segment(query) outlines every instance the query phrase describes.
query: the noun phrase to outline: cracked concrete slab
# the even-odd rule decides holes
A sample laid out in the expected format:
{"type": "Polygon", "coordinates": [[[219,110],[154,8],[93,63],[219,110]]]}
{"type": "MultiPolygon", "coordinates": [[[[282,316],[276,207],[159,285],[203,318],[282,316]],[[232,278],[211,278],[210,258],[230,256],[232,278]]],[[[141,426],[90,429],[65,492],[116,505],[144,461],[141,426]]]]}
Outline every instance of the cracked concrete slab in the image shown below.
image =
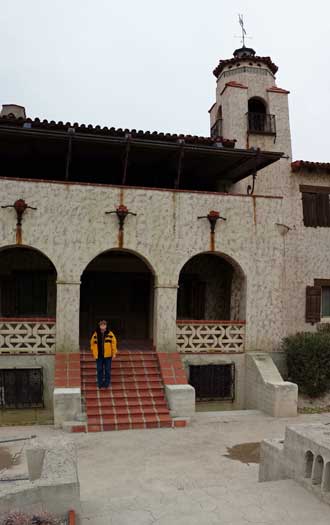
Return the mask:
{"type": "MultiPolygon", "coordinates": [[[[330,422],[330,414],[301,415],[296,418],[276,419],[254,411],[227,413],[197,414],[189,427],[178,429],[141,430],[73,435],[78,448],[78,464],[82,505],[81,525],[179,525],[247,525],[251,524],[268,525],[327,525],[330,521],[330,507],[292,480],[258,483],[258,463],[247,462],[244,454],[234,461],[228,457],[228,449],[247,443],[259,443],[262,439],[282,437],[286,424],[330,422]]],[[[61,436],[61,431],[46,427],[34,427],[33,431],[44,437],[48,434],[61,436]]],[[[16,434],[27,430],[15,428],[16,434]]],[[[8,429],[1,429],[2,434],[8,429]]]]}

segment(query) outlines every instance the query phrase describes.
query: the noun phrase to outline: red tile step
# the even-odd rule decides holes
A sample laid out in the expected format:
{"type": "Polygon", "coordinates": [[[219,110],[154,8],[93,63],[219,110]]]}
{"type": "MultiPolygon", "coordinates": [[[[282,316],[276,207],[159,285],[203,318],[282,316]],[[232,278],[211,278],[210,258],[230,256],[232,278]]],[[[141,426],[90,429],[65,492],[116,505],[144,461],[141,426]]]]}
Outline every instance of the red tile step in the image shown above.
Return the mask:
{"type": "Polygon", "coordinates": [[[85,403],[87,419],[87,431],[93,432],[141,428],[158,428],[175,426],[170,416],[165,396],[163,382],[161,377],[157,355],[150,351],[141,351],[131,352],[118,352],[116,359],[112,363],[112,383],[110,389],[98,389],[96,383],[96,376],[95,361],[90,353],[81,353],[81,371],[82,387],[85,403]]]}

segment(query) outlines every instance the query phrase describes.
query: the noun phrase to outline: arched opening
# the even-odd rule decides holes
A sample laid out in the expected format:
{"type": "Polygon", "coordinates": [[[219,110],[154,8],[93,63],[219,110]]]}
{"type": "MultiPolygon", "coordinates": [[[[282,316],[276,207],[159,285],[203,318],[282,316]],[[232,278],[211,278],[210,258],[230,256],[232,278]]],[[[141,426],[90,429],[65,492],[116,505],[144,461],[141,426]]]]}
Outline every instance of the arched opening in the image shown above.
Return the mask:
{"type": "Polygon", "coordinates": [[[312,483],[316,485],[321,484],[322,480],[324,464],[324,460],[323,460],[322,456],[318,455],[315,459],[313,469],[312,479],[312,483]]]}
{"type": "Polygon", "coordinates": [[[255,133],[272,133],[275,131],[274,116],[268,115],[267,112],[267,106],[265,102],[261,99],[257,97],[251,97],[248,102],[248,123],[249,131],[255,133]]]}
{"type": "Polygon", "coordinates": [[[314,457],[313,453],[311,451],[307,451],[305,455],[305,478],[310,478],[312,474],[312,469],[313,465],[314,457]]]}
{"type": "Polygon", "coordinates": [[[252,113],[266,114],[266,106],[265,102],[261,99],[256,97],[253,97],[249,99],[248,104],[248,111],[252,113]]]}
{"type": "Polygon", "coordinates": [[[219,107],[216,114],[216,119],[214,123],[211,128],[211,137],[215,137],[214,138],[223,136],[222,123],[223,125],[222,114],[222,106],[219,106],[219,107]]]}
{"type": "Polygon", "coordinates": [[[330,462],[327,462],[325,466],[324,479],[323,485],[323,489],[325,492],[329,492],[330,490],[330,462]]]}
{"type": "Polygon", "coordinates": [[[116,335],[120,349],[147,349],[152,348],[152,343],[154,275],[150,267],[140,256],[126,250],[109,250],[99,255],[90,262],[82,274],[81,283],[80,316],[80,333],[81,347],[86,348],[98,319],[104,318],[109,321],[112,330],[116,335]]]}
{"type": "MultiPolygon", "coordinates": [[[[177,307],[177,346],[180,353],[199,354],[232,353],[244,351],[245,323],[245,305],[246,287],[245,276],[238,264],[226,256],[214,253],[202,253],[193,257],[185,264],[180,272],[177,307]]],[[[189,383],[194,387],[198,404],[195,410],[205,409],[205,402],[211,402],[208,409],[220,409],[224,407],[218,403],[235,401],[235,362],[225,359],[200,362],[200,356],[197,362],[192,356],[189,363],[189,383]]]]}
{"type": "Polygon", "coordinates": [[[221,320],[225,321],[232,320],[243,321],[245,318],[245,277],[238,265],[224,257],[213,253],[204,253],[196,255],[185,264],[180,272],[177,307],[177,320],[211,320],[209,321],[221,320]]]}
{"type": "Polygon", "coordinates": [[[43,254],[37,250],[26,246],[15,246],[2,249],[0,252],[0,317],[8,319],[13,318],[55,318],[56,314],[56,269],[50,260],[43,254]]]}

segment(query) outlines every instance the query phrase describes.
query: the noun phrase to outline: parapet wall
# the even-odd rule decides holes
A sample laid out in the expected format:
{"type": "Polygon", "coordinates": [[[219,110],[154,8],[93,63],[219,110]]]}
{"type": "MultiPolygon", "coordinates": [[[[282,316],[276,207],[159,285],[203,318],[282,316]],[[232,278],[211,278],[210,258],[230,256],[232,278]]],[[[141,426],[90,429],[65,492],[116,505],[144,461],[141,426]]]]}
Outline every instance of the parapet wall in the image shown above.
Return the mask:
{"type": "Polygon", "coordinates": [[[258,352],[246,354],[246,381],[245,385],[246,391],[246,408],[251,409],[258,409],[274,417],[291,417],[297,415],[297,410],[298,388],[296,384],[284,381],[283,380],[270,355],[266,353],[258,352]]]}
{"type": "Polygon", "coordinates": [[[287,427],[284,440],[264,440],[261,445],[261,450],[259,474],[259,481],[271,481],[285,479],[294,479],[325,502],[330,504],[330,430],[328,424],[303,424],[299,425],[287,427]]]}

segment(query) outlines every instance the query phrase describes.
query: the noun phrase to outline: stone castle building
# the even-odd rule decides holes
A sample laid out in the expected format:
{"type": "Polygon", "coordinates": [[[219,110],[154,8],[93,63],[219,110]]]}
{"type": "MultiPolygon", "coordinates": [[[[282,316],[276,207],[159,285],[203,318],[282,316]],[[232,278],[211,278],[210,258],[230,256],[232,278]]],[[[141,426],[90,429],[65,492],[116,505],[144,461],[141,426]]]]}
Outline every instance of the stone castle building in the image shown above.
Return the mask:
{"type": "Polygon", "coordinates": [[[4,104],[0,120],[0,206],[0,421],[49,421],[80,430],[183,425],[194,410],[195,392],[198,400],[222,400],[224,408],[260,408],[276,416],[296,413],[297,387],[282,380],[283,358],[280,347],[282,337],[303,330],[316,330],[318,323],[330,321],[330,256],[327,245],[330,240],[329,164],[292,160],[287,90],[278,87],[275,78],[277,67],[269,57],[257,57],[253,49],[242,47],[229,60],[221,60],[213,72],[216,78],[216,100],[210,110],[210,137],[185,136],[27,119],[23,107],[4,104]],[[112,391],[105,393],[96,392],[93,364],[88,353],[88,340],[98,318],[108,318],[119,342],[119,358],[114,362],[112,391]]]}

